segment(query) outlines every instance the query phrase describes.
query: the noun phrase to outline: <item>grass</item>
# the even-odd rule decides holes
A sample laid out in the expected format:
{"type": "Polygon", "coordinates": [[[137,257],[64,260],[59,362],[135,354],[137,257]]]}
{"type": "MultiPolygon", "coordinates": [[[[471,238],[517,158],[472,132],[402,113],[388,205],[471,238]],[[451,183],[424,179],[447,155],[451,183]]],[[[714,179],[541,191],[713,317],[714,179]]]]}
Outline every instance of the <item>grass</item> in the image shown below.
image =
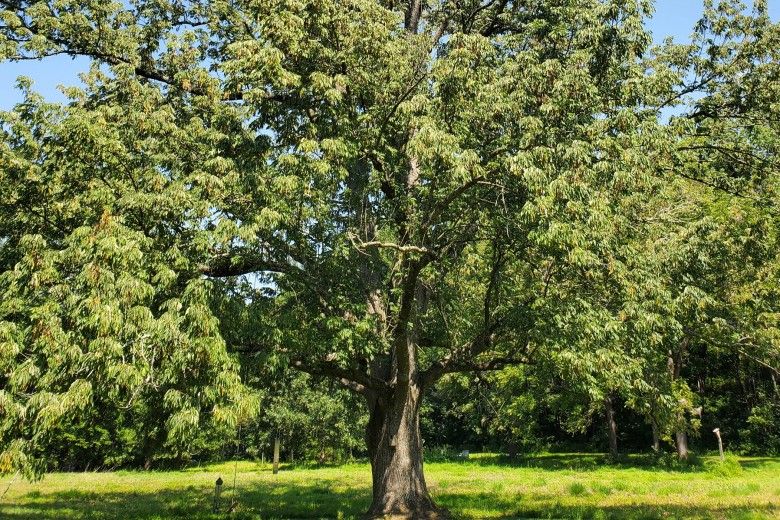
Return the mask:
{"type": "MultiPolygon", "coordinates": [[[[715,519],[726,518],[751,519],[780,518],[780,458],[729,458],[724,466],[714,457],[692,466],[663,463],[641,456],[631,456],[610,464],[603,456],[591,454],[548,454],[525,458],[511,464],[494,455],[475,455],[468,461],[427,463],[426,472],[429,487],[437,502],[450,510],[454,518],[510,518],[655,519],[678,518],[715,519]]],[[[0,519],[157,519],[180,518],[208,519],[227,518],[358,518],[370,502],[370,472],[367,464],[351,464],[335,467],[286,467],[275,477],[269,465],[243,461],[166,472],[54,473],[35,483],[15,480],[0,503],[0,519]],[[219,475],[224,479],[223,503],[231,501],[234,466],[237,470],[236,511],[232,515],[211,513],[214,482],[219,475]]],[[[10,476],[0,479],[0,494],[9,485],[10,476]]]]}

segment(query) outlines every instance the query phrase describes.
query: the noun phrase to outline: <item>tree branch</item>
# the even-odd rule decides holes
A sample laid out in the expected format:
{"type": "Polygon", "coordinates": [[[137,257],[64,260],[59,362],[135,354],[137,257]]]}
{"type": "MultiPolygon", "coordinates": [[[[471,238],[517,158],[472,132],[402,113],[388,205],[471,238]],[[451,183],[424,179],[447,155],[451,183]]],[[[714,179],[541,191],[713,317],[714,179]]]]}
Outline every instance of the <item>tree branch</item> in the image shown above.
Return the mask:
{"type": "Polygon", "coordinates": [[[436,257],[435,253],[426,248],[413,245],[400,245],[395,243],[378,241],[356,242],[351,235],[350,240],[352,241],[354,246],[358,249],[375,248],[381,248],[392,249],[404,253],[418,253],[432,257],[436,257]]]}
{"type": "Polygon", "coordinates": [[[226,253],[216,256],[207,262],[199,266],[198,270],[203,274],[210,277],[219,278],[244,275],[259,272],[270,272],[283,273],[289,271],[292,265],[280,263],[269,259],[265,255],[254,252],[235,252],[233,253],[226,253]]]}
{"type": "Polygon", "coordinates": [[[354,391],[365,395],[373,393],[384,388],[384,382],[365,373],[357,369],[349,369],[341,367],[328,357],[326,359],[311,362],[307,362],[300,359],[291,359],[288,365],[292,368],[313,375],[334,378],[342,385],[354,391]]]}
{"type": "Polygon", "coordinates": [[[500,370],[509,366],[514,366],[524,364],[531,364],[530,360],[526,358],[498,357],[484,361],[464,362],[454,363],[447,366],[445,370],[441,375],[448,373],[465,372],[478,372],[496,370],[500,370]]]}

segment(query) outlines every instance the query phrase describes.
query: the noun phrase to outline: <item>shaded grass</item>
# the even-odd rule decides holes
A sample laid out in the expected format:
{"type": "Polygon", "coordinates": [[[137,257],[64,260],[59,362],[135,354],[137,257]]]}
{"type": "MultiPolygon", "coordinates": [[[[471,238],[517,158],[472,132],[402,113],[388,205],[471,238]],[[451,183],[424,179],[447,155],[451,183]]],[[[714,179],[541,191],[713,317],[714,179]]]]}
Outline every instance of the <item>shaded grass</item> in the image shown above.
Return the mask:
{"type": "MultiPolygon", "coordinates": [[[[693,465],[675,466],[643,456],[627,457],[610,464],[599,454],[544,454],[511,462],[496,455],[479,455],[467,461],[426,463],[427,484],[438,503],[450,510],[455,518],[512,518],[653,519],[682,518],[715,519],[726,518],[751,519],[780,518],[780,458],[733,458],[724,466],[711,457],[693,465]]],[[[98,519],[133,518],[149,520],[175,518],[215,519],[229,516],[211,513],[214,482],[219,475],[224,479],[223,506],[232,502],[233,462],[168,472],[54,473],[35,483],[15,481],[0,504],[0,518],[25,519],[93,518],[98,519]]],[[[370,503],[370,470],[367,464],[352,464],[335,467],[286,467],[274,477],[269,466],[243,461],[237,464],[236,510],[229,518],[358,518],[370,503]]],[[[10,477],[0,478],[0,489],[5,489],[10,477]]]]}

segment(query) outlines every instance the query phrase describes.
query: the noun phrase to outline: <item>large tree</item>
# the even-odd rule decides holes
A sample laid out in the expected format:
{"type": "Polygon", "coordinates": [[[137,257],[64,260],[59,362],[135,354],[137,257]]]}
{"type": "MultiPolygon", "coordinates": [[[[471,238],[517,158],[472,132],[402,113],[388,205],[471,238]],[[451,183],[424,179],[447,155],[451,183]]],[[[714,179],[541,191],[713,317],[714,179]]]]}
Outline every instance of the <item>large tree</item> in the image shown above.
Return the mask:
{"type": "MultiPolygon", "coordinates": [[[[423,475],[419,414],[422,394],[446,373],[502,368],[567,344],[614,344],[615,303],[589,283],[628,268],[627,252],[616,245],[635,226],[659,178],[686,158],[678,125],[666,124],[662,111],[696,90],[687,84],[690,48],[670,50],[665,61],[648,57],[650,37],[643,27],[650,2],[606,0],[449,1],[317,0],[134,0],[127,2],[1,0],[0,57],[19,61],[59,54],[90,57],[93,65],[66,106],[50,106],[32,94],[12,112],[3,114],[2,183],[3,341],[3,437],[18,440],[6,460],[20,465],[52,432],[47,426],[85,406],[91,395],[112,389],[117,400],[161,397],[174,438],[206,416],[231,422],[243,413],[231,350],[268,353],[268,360],[334,379],[365,397],[370,416],[366,434],[373,475],[371,514],[435,514],[423,475]]],[[[757,59],[756,52],[730,69],[720,63],[704,86],[725,85],[757,59]]],[[[727,101],[702,105],[695,119],[700,128],[725,111],[744,113],[727,101]]],[[[774,29],[765,18],[750,29],[774,29]]]]}

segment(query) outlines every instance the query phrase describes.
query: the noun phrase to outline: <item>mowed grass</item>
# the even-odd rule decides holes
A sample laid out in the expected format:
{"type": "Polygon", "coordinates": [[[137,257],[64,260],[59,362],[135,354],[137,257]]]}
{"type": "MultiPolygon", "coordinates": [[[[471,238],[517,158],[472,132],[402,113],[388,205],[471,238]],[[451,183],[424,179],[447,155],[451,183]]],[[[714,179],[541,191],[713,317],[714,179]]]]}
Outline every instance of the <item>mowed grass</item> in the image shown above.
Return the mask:
{"type": "MultiPolygon", "coordinates": [[[[715,457],[693,467],[665,467],[638,455],[610,464],[603,456],[591,454],[551,454],[528,457],[509,465],[496,455],[481,455],[462,462],[433,462],[426,464],[427,481],[437,503],[448,508],[454,518],[604,518],[631,519],[696,518],[700,519],[735,518],[745,519],[780,518],[780,458],[731,458],[722,466],[715,457]]],[[[367,509],[370,499],[370,471],[367,464],[351,464],[334,467],[285,467],[274,476],[269,465],[242,461],[166,472],[54,473],[35,483],[14,480],[0,503],[0,519],[55,519],[88,518],[112,519],[223,518],[357,518],[367,509]],[[222,499],[223,506],[232,502],[234,467],[236,471],[236,510],[231,514],[212,514],[214,480],[220,475],[225,481],[222,499]]],[[[11,479],[0,479],[0,493],[4,492],[11,479]]]]}

